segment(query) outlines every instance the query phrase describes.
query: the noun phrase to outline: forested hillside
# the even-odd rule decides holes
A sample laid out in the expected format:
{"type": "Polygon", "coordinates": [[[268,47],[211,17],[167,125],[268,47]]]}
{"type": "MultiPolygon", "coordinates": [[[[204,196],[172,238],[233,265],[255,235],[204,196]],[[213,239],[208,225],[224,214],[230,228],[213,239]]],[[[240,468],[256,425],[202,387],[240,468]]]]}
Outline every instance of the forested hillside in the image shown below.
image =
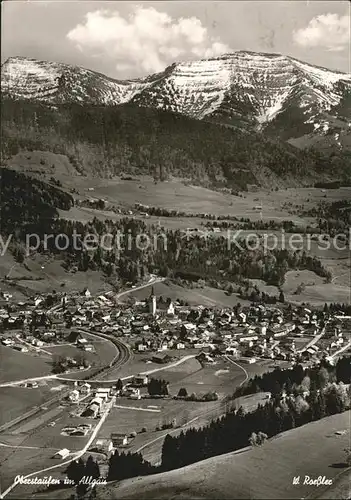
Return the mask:
{"type": "Polygon", "coordinates": [[[2,126],[2,159],[11,165],[10,158],[21,150],[45,150],[68,155],[76,169],[84,174],[106,177],[127,172],[152,175],[159,180],[165,180],[171,175],[191,180],[196,183],[213,187],[224,185],[246,190],[248,184],[258,184],[267,187],[293,185],[310,185],[318,179],[334,180],[338,179],[344,184],[350,182],[351,168],[347,162],[336,155],[329,157],[313,151],[301,151],[288,144],[265,138],[262,134],[190,119],[178,114],[143,108],[130,104],[115,107],[81,106],[74,104],[58,106],[48,106],[33,102],[3,99],[1,112],[2,126]]]}
{"type": "Polygon", "coordinates": [[[71,196],[54,186],[12,170],[4,168],[0,168],[0,234],[9,234],[20,228],[22,229],[29,226],[36,227],[42,227],[43,221],[45,221],[45,226],[50,227],[51,221],[58,217],[57,209],[68,210],[74,203],[71,196]]]}

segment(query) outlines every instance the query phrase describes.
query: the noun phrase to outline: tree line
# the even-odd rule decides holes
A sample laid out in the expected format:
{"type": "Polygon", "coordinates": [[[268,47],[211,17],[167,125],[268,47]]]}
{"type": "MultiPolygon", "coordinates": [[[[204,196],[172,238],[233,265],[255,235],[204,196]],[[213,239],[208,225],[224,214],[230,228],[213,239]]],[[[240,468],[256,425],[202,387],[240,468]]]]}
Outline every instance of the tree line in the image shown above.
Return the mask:
{"type": "Polygon", "coordinates": [[[301,365],[297,364],[293,368],[284,370],[277,368],[271,372],[267,372],[261,375],[256,375],[240,387],[237,388],[232,398],[235,398],[259,392],[269,392],[274,396],[280,395],[284,390],[288,395],[293,394],[297,395],[305,390],[322,390],[328,383],[339,382],[349,384],[351,380],[351,357],[343,357],[338,360],[335,366],[324,360],[320,366],[316,366],[304,369],[301,365]]]}

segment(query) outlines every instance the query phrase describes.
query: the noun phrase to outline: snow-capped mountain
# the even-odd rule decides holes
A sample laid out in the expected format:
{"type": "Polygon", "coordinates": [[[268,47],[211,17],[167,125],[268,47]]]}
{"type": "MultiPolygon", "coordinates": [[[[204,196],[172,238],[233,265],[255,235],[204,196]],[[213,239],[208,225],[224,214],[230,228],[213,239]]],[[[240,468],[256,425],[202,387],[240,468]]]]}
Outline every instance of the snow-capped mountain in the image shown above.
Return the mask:
{"type": "Polygon", "coordinates": [[[11,57],[2,65],[1,86],[1,92],[7,96],[18,99],[26,99],[55,104],[70,102],[86,104],[117,105],[129,101],[134,95],[145,87],[145,83],[133,80],[119,81],[93,71],[76,66],[21,57],[11,57]]]}
{"type": "Polygon", "coordinates": [[[282,137],[286,140],[308,135],[338,134],[338,139],[343,138],[350,125],[351,75],[314,66],[286,56],[255,53],[242,51],[211,59],[175,64],[167,69],[164,75],[148,87],[135,94],[132,101],[142,105],[155,107],[185,114],[200,119],[212,119],[234,125],[248,125],[282,137]]]}
{"type": "Polygon", "coordinates": [[[287,56],[240,51],[214,58],[174,64],[161,73],[139,80],[118,81],[95,72],[78,67],[23,58],[10,58],[2,65],[1,92],[11,97],[37,100],[49,103],[75,102],[91,104],[116,105],[131,101],[139,105],[177,112],[199,119],[213,120],[243,127],[253,127],[287,140],[294,140],[297,145],[304,145],[319,137],[332,136],[336,144],[341,146],[350,135],[351,125],[351,75],[314,66],[287,56]]]}

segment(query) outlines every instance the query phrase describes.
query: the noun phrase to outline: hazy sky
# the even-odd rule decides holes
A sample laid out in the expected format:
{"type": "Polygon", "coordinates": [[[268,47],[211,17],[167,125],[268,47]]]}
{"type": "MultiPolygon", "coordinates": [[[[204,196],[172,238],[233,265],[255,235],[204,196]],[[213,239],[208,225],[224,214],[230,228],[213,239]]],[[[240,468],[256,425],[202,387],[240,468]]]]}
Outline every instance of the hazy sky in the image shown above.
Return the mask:
{"type": "Polygon", "coordinates": [[[111,2],[74,0],[58,1],[16,1],[8,0],[2,2],[2,33],[1,56],[2,62],[10,56],[24,56],[79,65],[98,71],[115,78],[124,78],[140,76],[160,71],[175,61],[198,59],[236,50],[247,50],[280,53],[293,56],[311,63],[350,73],[350,1],[318,1],[310,0],[290,1],[237,1],[217,2],[207,1],[111,2]]]}

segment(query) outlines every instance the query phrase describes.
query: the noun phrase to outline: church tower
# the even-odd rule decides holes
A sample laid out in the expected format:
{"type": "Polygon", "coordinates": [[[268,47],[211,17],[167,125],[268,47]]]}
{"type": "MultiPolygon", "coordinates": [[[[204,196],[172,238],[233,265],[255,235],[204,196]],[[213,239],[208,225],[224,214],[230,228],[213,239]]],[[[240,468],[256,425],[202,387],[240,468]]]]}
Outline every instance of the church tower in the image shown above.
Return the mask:
{"type": "Polygon", "coordinates": [[[156,296],[154,292],[154,287],[152,287],[151,293],[149,299],[149,311],[154,317],[156,314],[156,309],[157,305],[156,300],[156,296]]]}

